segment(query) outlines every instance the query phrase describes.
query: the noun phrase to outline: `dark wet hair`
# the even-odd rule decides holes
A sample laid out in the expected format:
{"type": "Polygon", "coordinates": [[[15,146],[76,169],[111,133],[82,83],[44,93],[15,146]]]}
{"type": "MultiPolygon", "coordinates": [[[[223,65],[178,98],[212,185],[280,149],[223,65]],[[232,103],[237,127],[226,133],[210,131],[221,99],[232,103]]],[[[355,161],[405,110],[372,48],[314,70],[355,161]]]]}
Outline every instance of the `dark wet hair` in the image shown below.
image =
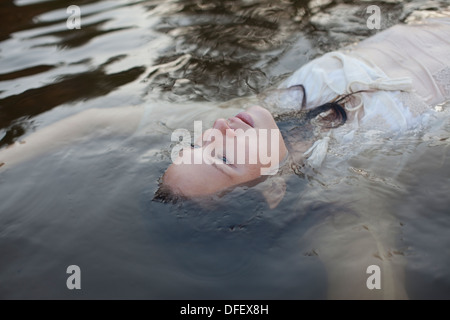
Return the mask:
{"type": "Polygon", "coordinates": [[[180,201],[186,199],[186,197],[182,195],[175,193],[168,185],[163,183],[162,178],[152,200],[157,202],[164,203],[170,203],[175,204],[180,201]]]}
{"type": "Polygon", "coordinates": [[[331,110],[331,112],[325,116],[321,118],[322,126],[329,129],[336,128],[344,124],[347,120],[347,115],[344,106],[343,106],[352,95],[361,91],[354,92],[337,98],[332,101],[306,111],[307,94],[303,85],[296,85],[288,88],[288,90],[293,89],[300,89],[303,91],[303,95],[300,109],[288,112],[278,114],[274,117],[277,122],[289,120],[296,122],[296,126],[301,126],[309,123],[318,116],[331,110]]]}

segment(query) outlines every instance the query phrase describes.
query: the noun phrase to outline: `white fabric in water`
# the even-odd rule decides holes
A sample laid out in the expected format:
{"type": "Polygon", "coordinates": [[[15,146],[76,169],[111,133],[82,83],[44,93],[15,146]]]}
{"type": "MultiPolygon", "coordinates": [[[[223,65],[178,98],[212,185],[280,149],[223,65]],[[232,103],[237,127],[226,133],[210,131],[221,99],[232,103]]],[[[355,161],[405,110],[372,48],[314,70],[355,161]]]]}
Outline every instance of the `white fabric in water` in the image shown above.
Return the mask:
{"type": "MultiPolygon", "coordinates": [[[[434,111],[431,106],[449,99],[450,77],[450,19],[435,19],[419,26],[397,26],[384,31],[352,48],[328,53],[304,65],[283,82],[279,88],[287,88],[300,84],[304,86],[307,100],[306,108],[313,108],[332,101],[341,96],[362,90],[368,91],[357,93],[345,106],[348,113],[354,120],[333,131],[332,136],[340,142],[350,142],[355,136],[355,131],[361,129],[370,134],[374,132],[387,133],[402,131],[416,127],[434,111]]],[[[317,145],[322,147],[309,149],[311,164],[318,168],[325,157],[329,140],[325,143],[323,136],[319,136],[317,145]]]]}

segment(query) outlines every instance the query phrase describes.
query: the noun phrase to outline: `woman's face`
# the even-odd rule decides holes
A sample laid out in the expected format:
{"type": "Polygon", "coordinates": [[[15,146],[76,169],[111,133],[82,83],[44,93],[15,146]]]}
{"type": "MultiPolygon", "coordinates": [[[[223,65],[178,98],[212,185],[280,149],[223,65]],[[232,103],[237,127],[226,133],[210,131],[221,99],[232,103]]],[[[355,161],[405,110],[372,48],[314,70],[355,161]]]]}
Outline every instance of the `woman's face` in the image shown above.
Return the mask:
{"type": "Polygon", "coordinates": [[[268,171],[271,167],[276,172],[281,161],[285,158],[287,150],[280,132],[272,116],[269,111],[259,106],[253,106],[246,111],[228,119],[217,119],[212,128],[205,131],[200,139],[189,148],[184,148],[173,163],[166,171],[163,178],[163,183],[171,188],[175,193],[190,197],[209,195],[236,185],[254,180],[265,174],[274,174],[268,171]]]}

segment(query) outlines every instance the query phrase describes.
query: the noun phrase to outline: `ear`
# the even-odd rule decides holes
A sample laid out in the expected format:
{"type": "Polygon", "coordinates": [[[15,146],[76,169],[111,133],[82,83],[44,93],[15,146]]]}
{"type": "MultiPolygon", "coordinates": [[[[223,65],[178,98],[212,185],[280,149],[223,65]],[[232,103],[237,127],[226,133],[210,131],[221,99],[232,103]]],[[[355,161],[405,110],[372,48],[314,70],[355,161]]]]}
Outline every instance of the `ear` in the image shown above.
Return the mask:
{"type": "Polygon", "coordinates": [[[271,210],[272,209],[276,208],[283,198],[286,192],[286,185],[285,180],[281,177],[273,177],[275,178],[270,178],[260,185],[261,191],[269,206],[271,210]]]}

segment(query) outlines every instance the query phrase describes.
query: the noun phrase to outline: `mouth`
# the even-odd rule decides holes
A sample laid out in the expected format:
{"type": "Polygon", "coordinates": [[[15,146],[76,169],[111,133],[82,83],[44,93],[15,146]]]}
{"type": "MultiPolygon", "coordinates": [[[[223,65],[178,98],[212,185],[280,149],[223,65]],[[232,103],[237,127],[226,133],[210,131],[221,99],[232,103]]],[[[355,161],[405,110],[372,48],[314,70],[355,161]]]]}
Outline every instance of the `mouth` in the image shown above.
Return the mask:
{"type": "Polygon", "coordinates": [[[242,112],[238,114],[237,113],[236,117],[246,124],[253,128],[254,126],[254,121],[252,117],[246,112],[242,112]]]}

